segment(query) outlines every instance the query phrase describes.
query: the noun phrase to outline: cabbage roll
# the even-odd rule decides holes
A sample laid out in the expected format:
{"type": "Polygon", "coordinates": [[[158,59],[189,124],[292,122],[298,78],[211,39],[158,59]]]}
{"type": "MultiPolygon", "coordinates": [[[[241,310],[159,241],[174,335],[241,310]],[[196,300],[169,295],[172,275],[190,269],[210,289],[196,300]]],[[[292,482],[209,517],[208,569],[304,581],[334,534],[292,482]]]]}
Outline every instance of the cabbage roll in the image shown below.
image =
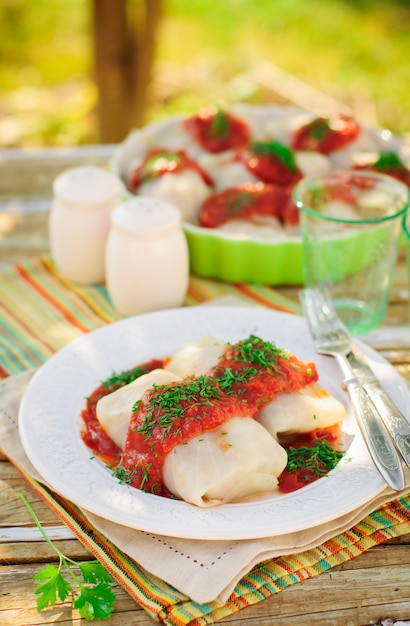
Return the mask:
{"type": "Polygon", "coordinates": [[[236,187],[246,182],[257,182],[258,178],[252,175],[252,174],[241,161],[238,160],[233,153],[226,154],[224,153],[215,155],[211,154],[202,155],[199,159],[199,163],[205,170],[209,172],[214,182],[214,191],[218,192],[230,187],[236,187]]]}
{"type": "Polygon", "coordinates": [[[180,380],[179,376],[171,372],[160,369],[156,369],[141,376],[134,381],[99,399],[96,406],[96,412],[98,420],[109,436],[120,448],[124,448],[129,423],[134,403],[139,400],[145,391],[155,385],[161,385],[180,380]]]}
{"type": "Polygon", "coordinates": [[[166,456],[163,468],[163,476],[165,485],[171,493],[187,502],[203,507],[208,507],[237,501],[275,490],[278,483],[277,479],[287,465],[287,452],[263,427],[250,417],[234,417],[215,430],[201,434],[176,447],[166,456]]]}
{"type": "Polygon", "coordinates": [[[197,223],[201,205],[204,199],[209,196],[212,190],[203,180],[197,172],[190,170],[185,170],[179,173],[166,173],[157,178],[143,183],[138,189],[138,195],[149,196],[165,200],[175,206],[180,212],[182,221],[197,223]]]}
{"type": "Polygon", "coordinates": [[[164,369],[177,375],[182,378],[189,376],[198,376],[208,373],[212,367],[216,365],[220,356],[222,355],[227,344],[223,340],[210,336],[206,336],[195,341],[185,344],[177,351],[166,365],[164,369]]]}
{"type": "Polygon", "coordinates": [[[296,392],[278,394],[273,401],[266,404],[257,414],[256,421],[266,428],[272,436],[276,437],[280,434],[305,433],[321,428],[332,426],[342,421],[346,414],[346,409],[343,404],[316,383],[312,383],[296,392]]]}

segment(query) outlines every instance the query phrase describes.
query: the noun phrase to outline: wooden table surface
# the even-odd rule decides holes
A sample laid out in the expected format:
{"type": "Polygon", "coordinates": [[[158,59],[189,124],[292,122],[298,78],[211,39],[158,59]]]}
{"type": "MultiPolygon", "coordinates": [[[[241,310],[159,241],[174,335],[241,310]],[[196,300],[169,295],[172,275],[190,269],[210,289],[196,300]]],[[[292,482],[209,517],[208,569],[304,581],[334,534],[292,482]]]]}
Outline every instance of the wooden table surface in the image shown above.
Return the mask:
{"type": "MultiPolygon", "coordinates": [[[[294,585],[280,593],[224,619],[221,623],[261,626],[299,626],[303,624],[330,626],[361,626],[384,623],[391,624],[399,620],[410,623],[410,534],[368,550],[364,554],[312,579],[294,585]]],[[[0,452],[0,532],[5,539],[0,541],[0,626],[22,626],[50,624],[72,625],[85,623],[71,607],[70,600],[38,614],[36,607],[34,574],[46,564],[55,561],[55,555],[43,540],[31,541],[32,521],[19,497],[19,493],[25,494],[43,524],[53,536],[56,544],[64,553],[77,561],[91,557],[36,494],[32,492],[18,472],[0,452]]],[[[390,361],[410,385],[410,330],[408,326],[408,284],[404,252],[399,260],[387,316],[383,324],[385,331],[374,333],[371,343],[390,361]]],[[[47,249],[47,212],[34,210],[24,216],[18,212],[0,213],[0,265],[19,260],[47,249]]],[[[115,610],[112,616],[102,622],[108,626],[149,625],[155,623],[118,584],[114,588],[117,598],[115,610]]],[[[279,288],[285,295],[296,298],[296,288],[279,288]]]]}

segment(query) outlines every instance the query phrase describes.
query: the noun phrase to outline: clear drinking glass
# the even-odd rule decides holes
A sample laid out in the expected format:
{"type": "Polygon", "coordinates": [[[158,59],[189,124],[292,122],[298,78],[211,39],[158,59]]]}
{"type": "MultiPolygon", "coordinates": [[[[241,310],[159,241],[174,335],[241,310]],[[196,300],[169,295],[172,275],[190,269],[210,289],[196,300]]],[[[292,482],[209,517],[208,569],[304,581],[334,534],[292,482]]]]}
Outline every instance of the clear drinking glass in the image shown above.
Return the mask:
{"type": "Polygon", "coordinates": [[[408,288],[409,304],[408,302],[409,310],[409,323],[410,321],[410,212],[406,212],[403,217],[402,222],[402,228],[405,238],[407,265],[408,288]]]}
{"type": "Polygon", "coordinates": [[[300,220],[303,243],[303,269],[305,286],[327,291],[338,314],[352,334],[362,334],[378,326],[386,314],[397,255],[402,218],[408,207],[410,193],[405,185],[392,177],[370,171],[351,171],[330,173],[317,177],[303,178],[294,189],[294,199],[300,211],[300,220]]]}

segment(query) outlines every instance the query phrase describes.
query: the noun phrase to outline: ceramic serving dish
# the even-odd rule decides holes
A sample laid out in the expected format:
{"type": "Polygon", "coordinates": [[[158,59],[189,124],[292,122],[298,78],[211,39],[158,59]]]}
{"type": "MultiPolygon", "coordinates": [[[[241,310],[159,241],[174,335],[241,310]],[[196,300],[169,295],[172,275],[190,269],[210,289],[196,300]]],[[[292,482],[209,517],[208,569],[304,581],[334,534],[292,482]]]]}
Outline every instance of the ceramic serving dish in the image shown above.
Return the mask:
{"type": "MultiPolygon", "coordinates": [[[[268,233],[263,229],[258,233],[254,227],[251,232],[230,232],[217,228],[204,228],[194,219],[183,219],[182,225],[187,239],[190,259],[190,272],[198,276],[219,279],[225,281],[279,285],[283,284],[294,285],[303,283],[302,252],[302,243],[297,227],[281,233],[268,233]]],[[[175,117],[150,124],[133,131],[116,150],[111,167],[124,183],[126,194],[132,194],[130,184],[133,168],[141,162],[150,150],[161,147],[171,150],[184,149],[191,158],[199,160],[204,169],[210,161],[213,166],[212,175],[216,172],[213,156],[209,159],[202,149],[183,133],[183,117],[175,117]]],[[[311,112],[299,108],[264,105],[256,106],[237,105],[229,108],[229,112],[247,122],[251,133],[251,140],[260,141],[276,140],[288,146],[294,129],[318,117],[311,112]]],[[[388,131],[363,127],[358,138],[349,145],[326,155],[329,169],[334,170],[346,169],[381,152],[397,152],[403,160],[402,143],[388,131]]],[[[221,186],[229,187],[235,185],[227,175],[221,186]]],[[[309,160],[305,175],[316,174],[310,168],[309,160]]]]}

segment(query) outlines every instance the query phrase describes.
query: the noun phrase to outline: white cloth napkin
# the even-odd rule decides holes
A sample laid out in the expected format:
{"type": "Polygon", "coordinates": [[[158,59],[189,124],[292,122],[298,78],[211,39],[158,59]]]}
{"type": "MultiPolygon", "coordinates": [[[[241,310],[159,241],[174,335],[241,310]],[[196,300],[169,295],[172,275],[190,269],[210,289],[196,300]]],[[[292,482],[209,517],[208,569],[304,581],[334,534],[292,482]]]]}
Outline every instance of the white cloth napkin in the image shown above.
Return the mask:
{"type": "MultiPolygon", "coordinates": [[[[371,501],[356,510],[333,521],[307,530],[275,537],[240,541],[208,541],[188,540],[158,535],[131,529],[106,520],[87,511],[83,511],[93,525],[119,548],[147,570],[189,596],[194,602],[205,603],[214,600],[222,603],[226,601],[240,579],[256,564],[270,558],[299,552],[316,546],[353,526],[371,512],[390,500],[408,493],[410,486],[410,472],[406,472],[407,489],[400,494],[388,488],[371,501]]],[[[21,398],[34,370],[30,370],[6,379],[0,383],[0,444],[5,454],[12,460],[40,482],[45,483],[25,454],[20,440],[18,426],[18,411],[21,398]]]]}

